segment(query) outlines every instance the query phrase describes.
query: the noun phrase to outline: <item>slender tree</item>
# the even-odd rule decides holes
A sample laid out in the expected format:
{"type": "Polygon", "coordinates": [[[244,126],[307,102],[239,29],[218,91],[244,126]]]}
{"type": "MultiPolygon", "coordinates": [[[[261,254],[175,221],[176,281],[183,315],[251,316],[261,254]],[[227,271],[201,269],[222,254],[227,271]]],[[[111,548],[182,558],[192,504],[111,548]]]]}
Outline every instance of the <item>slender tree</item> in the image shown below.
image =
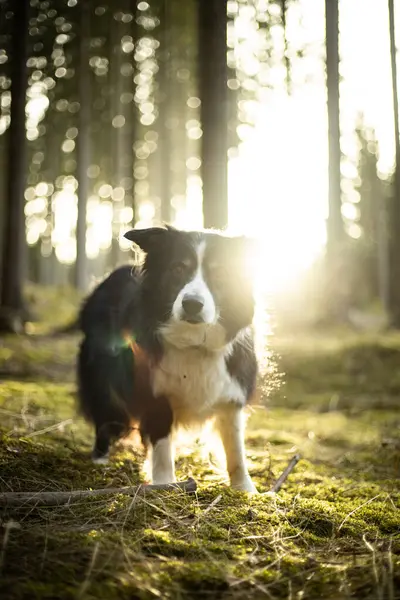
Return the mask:
{"type": "Polygon", "coordinates": [[[227,80],[228,76],[227,55],[227,0],[199,0],[199,87],[201,103],[201,120],[203,132],[201,147],[201,170],[203,186],[203,211],[205,227],[225,228],[228,224],[227,171],[228,127],[228,95],[227,80]]]}
{"type": "Polygon", "coordinates": [[[365,126],[363,115],[360,115],[359,121],[356,131],[359,146],[358,169],[358,177],[359,181],[355,189],[359,192],[358,212],[358,222],[362,233],[360,239],[356,241],[356,245],[359,262],[357,267],[358,277],[354,282],[356,294],[364,294],[358,296],[359,300],[370,303],[380,298],[383,307],[387,309],[388,275],[388,246],[386,222],[386,207],[384,189],[384,183],[379,179],[377,167],[378,155],[378,143],[374,129],[365,126]],[[359,281],[363,280],[362,286],[359,281]]]}
{"type": "Polygon", "coordinates": [[[391,59],[392,85],[394,120],[395,150],[395,162],[394,185],[393,196],[391,200],[389,224],[390,230],[390,266],[389,289],[390,320],[392,325],[397,328],[400,328],[400,141],[399,108],[397,78],[396,45],[395,28],[394,0],[388,0],[389,14],[390,50],[391,59]]]}
{"type": "Polygon", "coordinates": [[[327,85],[328,128],[329,146],[329,200],[328,239],[327,250],[330,261],[336,263],[338,251],[344,236],[344,228],[341,210],[341,178],[340,163],[341,159],[340,144],[339,93],[339,17],[338,0],[325,0],[326,40],[326,63],[327,85]]]}
{"type": "Polygon", "coordinates": [[[6,190],[3,248],[1,283],[0,314],[0,331],[20,331],[23,327],[27,317],[24,305],[23,296],[24,261],[26,257],[24,205],[25,178],[26,168],[26,141],[25,112],[27,81],[27,66],[29,15],[29,0],[18,0],[14,6],[11,66],[11,121],[8,133],[8,156],[6,190]]]}
{"type": "Polygon", "coordinates": [[[79,131],[77,141],[77,150],[78,208],[78,214],[76,230],[76,243],[77,251],[75,269],[75,286],[82,291],[86,290],[88,276],[86,248],[86,216],[87,200],[89,193],[89,186],[88,169],[90,162],[90,146],[91,90],[90,79],[91,75],[89,65],[90,27],[90,3],[85,0],[81,0],[80,12],[80,25],[79,29],[80,43],[79,87],[79,101],[80,105],[79,116],[79,131]]]}
{"type": "Polygon", "coordinates": [[[126,182],[133,177],[133,146],[135,139],[135,124],[136,112],[133,107],[134,81],[136,75],[134,53],[137,30],[136,24],[137,12],[137,0],[120,0],[120,5],[113,12],[111,20],[110,43],[110,61],[109,65],[110,77],[110,103],[111,125],[110,138],[112,154],[111,161],[112,168],[111,181],[113,187],[121,188],[118,196],[113,198],[113,236],[111,250],[109,257],[110,268],[115,268],[124,258],[121,252],[119,239],[120,211],[124,207],[126,198],[130,198],[127,204],[132,206],[133,202],[132,196],[124,193],[130,191],[125,189],[126,182]],[[127,49],[127,40],[132,40],[131,50],[127,49]],[[127,102],[126,97],[132,93],[132,101],[127,102]]]}
{"type": "Polygon", "coordinates": [[[160,31],[159,33],[160,43],[158,55],[158,85],[159,91],[158,98],[159,102],[158,107],[159,108],[158,127],[158,142],[160,161],[161,219],[167,223],[171,222],[172,217],[171,194],[171,131],[167,126],[167,122],[170,117],[171,95],[170,56],[171,52],[170,43],[170,23],[169,0],[163,0],[160,13],[160,31]]]}
{"type": "MultiPolygon", "coordinates": [[[[112,152],[111,161],[112,167],[111,180],[113,187],[120,186],[123,178],[123,170],[122,166],[124,158],[124,150],[122,142],[123,130],[126,126],[126,119],[124,107],[121,102],[121,96],[123,92],[125,77],[121,74],[121,69],[123,62],[123,52],[121,46],[122,37],[125,32],[126,27],[118,17],[121,12],[116,10],[112,12],[110,27],[110,61],[109,65],[111,89],[110,90],[110,106],[111,120],[110,143],[112,152]],[[124,124],[115,123],[114,119],[120,119],[124,118],[124,124]]],[[[122,203],[121,201],[117,201],[113,197],[113,221],[112,225],[113,231],[111,250],[108,255],[110,269],[114,268],[118,265],[120,254],[120,249],[118,236],[116,230],[118,222],[118,213],[122,203]]]]}
{"type": "Polygon", "coordinates": [[[347,278],[346,238],[342,214],[341,183],[340,121],[339,98],[339,0],[325,0],[326,52],[326,79],[328,123],[328,195],[329,213],[327,223],[326,265],[325,274],[326,318],[330,321],[347,321],[349,304],[348,285],[346,285],[347,278]]]}

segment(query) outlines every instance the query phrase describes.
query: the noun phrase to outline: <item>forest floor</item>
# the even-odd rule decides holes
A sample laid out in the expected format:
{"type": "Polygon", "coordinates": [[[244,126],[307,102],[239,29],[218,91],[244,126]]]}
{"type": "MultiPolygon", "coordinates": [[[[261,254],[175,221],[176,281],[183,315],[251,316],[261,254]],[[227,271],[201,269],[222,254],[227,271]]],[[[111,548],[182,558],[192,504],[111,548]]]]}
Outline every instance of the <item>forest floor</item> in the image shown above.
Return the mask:
{"type": "MultiPolygon", "coordinates": [[[[294,453],[300,452],[302,459],[277,495],[249,495],[228,489],[221,470],[205,453],[200,440],[190,447],[181,446],[177,459],[178,479],[194,477],[198,483],[197,493],[162,492],[143,497],[116,496],[83,500],[76,504],[56,507],[30,506],[0,509],[0,597],[8,600],[31,599],[64,599],[205,598],[366,599],[393,600],[400,597],[400,334],[359,335],[347,331],[322,335],[308,334],[276,338],[272,343],[279,377],[273,393],[261,397],[248,422],[247,451],[250,470],[260,492],[267,492],[294,453]]],[[[88,457],[92,442],[92,431],[75,413],[74,363],[78,340],[77,336],[0,338],[0,492],[78,490],[130,485],[144,481],[141,451],[118,450],[108,466],[93,466],[88,457]]]]}

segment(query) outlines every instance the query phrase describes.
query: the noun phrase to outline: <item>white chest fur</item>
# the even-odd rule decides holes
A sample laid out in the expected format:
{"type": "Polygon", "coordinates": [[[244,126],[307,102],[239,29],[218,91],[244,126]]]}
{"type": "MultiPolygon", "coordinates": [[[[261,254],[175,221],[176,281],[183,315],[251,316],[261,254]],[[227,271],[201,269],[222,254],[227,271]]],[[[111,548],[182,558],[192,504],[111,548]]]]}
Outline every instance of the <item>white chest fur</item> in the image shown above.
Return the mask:
{"type": "Polygon", "coordinates": [[[174,413],[175,424],[186,426],[202,422],[211,417],[221,405],[231,402],[244,406],[246,398],[243,390],[236,380],[232,378],[227,369],[224,352],[206,352],[200,349],[192,348],[182,350],[169,346],[161,361],[154,370],[152,381],[153,392],[156,396],[165,395],[169,400],[174,413]]]}

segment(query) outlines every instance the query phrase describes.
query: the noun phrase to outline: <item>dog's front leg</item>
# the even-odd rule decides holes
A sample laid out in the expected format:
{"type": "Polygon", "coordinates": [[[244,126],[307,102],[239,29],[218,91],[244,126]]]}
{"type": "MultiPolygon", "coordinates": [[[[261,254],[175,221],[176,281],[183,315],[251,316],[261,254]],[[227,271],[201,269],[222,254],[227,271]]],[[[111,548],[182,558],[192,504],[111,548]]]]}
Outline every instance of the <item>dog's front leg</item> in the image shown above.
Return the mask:
{"type": "Polygon", "coordinates": [[[175,476],[174,455],[171,437],[170,435],[160,439],[152,446],[152,454],[151,458],[152,468],[152,484],[166,484],[176,482],[175,476]]]}
{"type": "Polygon", "coordinates": [[[244,417],[243,410],[238,407],[226,407],[219,412],[216,419],[216,427],[221,437],[225,452],[228,473],[230,478],[231,486],[239,490],[255,493],[257,493],[257,489],[253,483],[247,469],[245,458],[244,435],[244,417]]]}
{"type": "Polygon", "coordinates": [[[151,448],[151,460],[152,484],[166,484],[175,482],[174,454],[171,436],[172,431],[173,417],[172,411],[167,398],[163,396],[154,398],[150,398],[140,424],[140,431],[142,439],[145,443],[150,442],[151,448]]]}

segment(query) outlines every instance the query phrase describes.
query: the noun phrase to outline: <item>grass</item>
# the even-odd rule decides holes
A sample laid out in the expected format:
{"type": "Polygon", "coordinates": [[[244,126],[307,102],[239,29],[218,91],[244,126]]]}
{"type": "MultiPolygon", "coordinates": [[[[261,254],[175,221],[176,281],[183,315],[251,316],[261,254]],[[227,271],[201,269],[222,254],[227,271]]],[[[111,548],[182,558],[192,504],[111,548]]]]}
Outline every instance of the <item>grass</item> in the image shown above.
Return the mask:
{"type": "MultiPolygon", "coordinates": [[[[400,597],[400,335],[365,336],[338,332],[321,336],[306,334],[290,338],[278,337],[273,343],[278,385],[263,384],[259,406],[254,408],[248,424],[247,451],[250,470],[261,492],[267,491],[295,452],[301,452],[302,459],[278,495],[249,496],[231,490],[225,484],[223,472],[205,452],[201,440],[179,449],[177,465],[179,480],[193,475],[200,485],[195,496],[168,492],[145,498],[117,497],[89,499],[67,507],[27,507],[2,509],[0,539],[0,596],[9,600],[83,598],[88,599],[207,598],[364,599],[393,600],[400,597]]],[[[73,364],[78,338],[29,338],[0,339],[0,491],[29,491],[83,489],[137,484],[144,481],[142,451],[117,449],[110,466],[93,466],[88,459],[93,431],[75,415],[73,364]]]]}

